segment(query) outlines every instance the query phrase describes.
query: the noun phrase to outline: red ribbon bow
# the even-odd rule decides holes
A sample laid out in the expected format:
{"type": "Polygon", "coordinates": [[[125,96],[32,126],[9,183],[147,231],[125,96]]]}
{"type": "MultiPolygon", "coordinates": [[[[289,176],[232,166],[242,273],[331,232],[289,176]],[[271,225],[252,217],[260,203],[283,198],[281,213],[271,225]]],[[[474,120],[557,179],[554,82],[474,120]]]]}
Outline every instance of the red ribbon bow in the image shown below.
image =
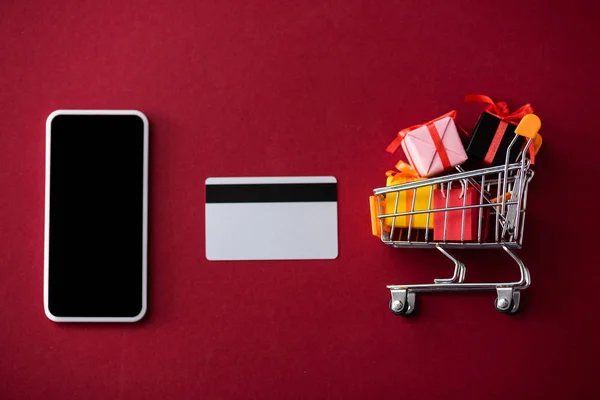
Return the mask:
{"type": "Polygon", "coordinates": [[[527,114],[534,114],[534,110],[531,104],[527,103],[511,113],[509,108],[506,102],[494,102],[490,97],[483,95],[476,95],[472,94],[465,97],[465,102],[476,102],[488,104],[486,111],[496,116],[502,120],[516,124],[527,114]]]}
{"type": "Polygon", "coordinates": [[[424,125],[431,124],[437,121],[447,117],[451,117],[452,119],[456,119],[456,111],[453,110],[445,114],[426,123],[422,124],[414,125],[407,128],[403,129],[398,132],[398,136],[387,146],[386,151],[390,153],[394,153],[400,146],[402,142],[408,133],[424,125]]]}
{"type": "MultiPolygon", "coordinates": [[[[450,116],[454,121],[456,118],[456,111],[451,111],[424,124],[416,125],[406,128],[398,132],[398,136],[387,146],[386,151],[393,154],[398,148],[407,135],[408,133],[425,125],[430,133],[433,142],[444,169],[451,169],[451,164],[441,138],[434,124],[434,122],[450,116]]],[[[410,158],[409,154],[406,155],[410,158]]]]}
{"type": "MultiPolygon", "coordinates": [[[[485,164],[489,164],[494,157],[506,128],[506,123],[511,123],[516,126],[526,114],[534,114],[534,110],[531,104],[527,103],[511,113],[509,108],[506,102],[494,102],[489,96],[472,94],[465,97],[465,103],[475,102],[488,104],[485,111],[501,119],[501,122],[494,138],[492,144],[484,161],[485,164]]],[[[535,160],[535,152],[534,143],[532,142],[529,149],[531,163],[534,164],[535,160]]]]}

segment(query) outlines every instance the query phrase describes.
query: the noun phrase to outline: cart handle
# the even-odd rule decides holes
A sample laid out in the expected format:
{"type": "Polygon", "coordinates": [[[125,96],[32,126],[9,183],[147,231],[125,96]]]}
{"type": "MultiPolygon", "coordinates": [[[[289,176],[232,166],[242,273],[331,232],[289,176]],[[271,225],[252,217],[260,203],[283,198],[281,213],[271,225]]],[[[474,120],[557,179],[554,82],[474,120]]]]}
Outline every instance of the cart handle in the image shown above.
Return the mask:
{"type": "Polygon", "coordinates": [[[535,139],[536,135],[539,135],[539,131],[541,127],[541,120],[537,115],[533,114],[526,114],[522,119],[515,130],[515,134],[526,137],[530,139],[535,139]]]}
{"type": "Polygon", "coordinates": [[[541,120],[536,114],[526,114],[515,129],[515,134],[522,136],[528,139],[527,143],[523,151],[523,158],[528,149],[531,145],[530,153],[531,159],[533,164],[534,157],[539,151],[543,142],[542,136],[538,133],[541,127],[541,120]]]}
{"type": "Polygon", "coordinates": [[[537,154],[542,145],[543,141],[541,134],[538,133],[541,127],[541,121],[537,115],[533,114],[526,114],[523,118],[515,130],[515,133],[526,138],[533,139],[533,143],[535,154],[537,154]]]}

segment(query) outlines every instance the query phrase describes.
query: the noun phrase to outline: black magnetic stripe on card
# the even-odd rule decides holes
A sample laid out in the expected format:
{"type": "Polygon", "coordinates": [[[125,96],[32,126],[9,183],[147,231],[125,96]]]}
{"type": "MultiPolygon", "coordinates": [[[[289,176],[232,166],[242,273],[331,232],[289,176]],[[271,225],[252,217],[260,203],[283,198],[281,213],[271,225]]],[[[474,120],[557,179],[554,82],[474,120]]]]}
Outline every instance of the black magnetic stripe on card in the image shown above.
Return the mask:
{"type": "Polygon", "coordinates": [[[333,202],[337,201],[337,183],[290,183],[288,184],[226,184],[206,185],[206,203],[238,203],[279,202],[333,202]]]}

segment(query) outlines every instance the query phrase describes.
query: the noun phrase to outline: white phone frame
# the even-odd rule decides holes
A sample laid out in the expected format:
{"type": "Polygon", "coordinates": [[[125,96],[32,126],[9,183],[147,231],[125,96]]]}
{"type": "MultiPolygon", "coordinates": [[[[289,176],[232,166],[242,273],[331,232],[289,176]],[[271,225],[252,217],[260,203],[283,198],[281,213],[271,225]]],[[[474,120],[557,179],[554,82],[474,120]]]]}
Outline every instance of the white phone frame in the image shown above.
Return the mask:
{"type": "Polygon", "coordinates": [[[141,112],[137,110],[75,110],[61,109],[53,112],[49,115],[46,121],[46,153],[45,176],[45,216],[44,257],[44,308],[46,316],[51,320],[55,322],[135,322],[142,320],[147,310],[147,227],[148,193],[148,159],[149,137],[149,125],[147,117],[141,112]],[[53,315],[50,311],[48,302],[49,280],[49,232],[50,190],[51,122],[57,115],[134,115],[143,120],[144,130],[143,169],[143,230],[142,235],[143,239],[142,248],[142,309],[138,315],[131,317],[62,317],[53,315]]]}

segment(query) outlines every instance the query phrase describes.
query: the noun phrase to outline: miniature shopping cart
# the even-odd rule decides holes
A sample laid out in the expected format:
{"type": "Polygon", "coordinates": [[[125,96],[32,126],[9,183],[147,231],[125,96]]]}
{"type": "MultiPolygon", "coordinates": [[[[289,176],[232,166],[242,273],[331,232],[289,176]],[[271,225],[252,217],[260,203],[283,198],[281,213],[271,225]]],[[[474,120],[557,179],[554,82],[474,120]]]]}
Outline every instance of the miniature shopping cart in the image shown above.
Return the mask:
{"type": "Polygon", "coordinates": [[[528,187],[535,173],[530,168],[534,152],[533,144],[541,140],[538,131],[541,124],[538,117],[530,113],[521,122],[507,151],[505,164],[471,171],[464,171],[461,167],[457,167],[458,172],[446,176],[416,180],[402,184],[375,189],[373,199],[377,206],[371,208],[378,233],[385,244],[395,248],[435,248],[454,263],[454,275],[447,279],[435,279],[432,284],[388,285],[391,292],[390,309],[394,314],[408,316],[414,312],[416,293],[474,290],[496,290],[495,308],[502,313],[513,314],[518,311],[520,303],[520,292],[530,286],[530,274],[524,263],[512,250],[521,248],[524,234],[528,187]],[[517,282],[465,283],[466,265],[450,254],[449,249],[502,249],[518,264],[521,278],[517,282]],[[519,143],[519,135],[527,137],[515,162],[509,163],[510,150],[519,143]],[[400,213],[399,207],[404,201],[406,205],[400,213]],[[414,223],[420,220],[421,228],[416,228],[414,223]]]}

